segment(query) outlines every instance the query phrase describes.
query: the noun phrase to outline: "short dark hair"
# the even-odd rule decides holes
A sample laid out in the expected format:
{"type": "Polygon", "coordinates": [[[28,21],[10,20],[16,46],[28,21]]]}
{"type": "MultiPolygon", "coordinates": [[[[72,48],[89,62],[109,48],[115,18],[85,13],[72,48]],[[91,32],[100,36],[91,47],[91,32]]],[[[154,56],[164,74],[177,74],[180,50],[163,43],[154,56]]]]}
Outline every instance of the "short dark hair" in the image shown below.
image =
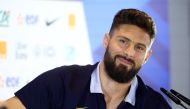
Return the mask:
{"type": "Polygon", "coordinates": [[[119,11],[115,16],[113,20],[113,21],[110,31],[110,35],[112,34],[113,30],[119,27],[120,25],[125,24],[130,24],[135,25],[141,28],[150,35],[150,38],[151,40],[155,38],[155,34],[156,30],[155,24],[151,17],[146,13],[142,11],[135,9],[123,9],[119,11]]]}

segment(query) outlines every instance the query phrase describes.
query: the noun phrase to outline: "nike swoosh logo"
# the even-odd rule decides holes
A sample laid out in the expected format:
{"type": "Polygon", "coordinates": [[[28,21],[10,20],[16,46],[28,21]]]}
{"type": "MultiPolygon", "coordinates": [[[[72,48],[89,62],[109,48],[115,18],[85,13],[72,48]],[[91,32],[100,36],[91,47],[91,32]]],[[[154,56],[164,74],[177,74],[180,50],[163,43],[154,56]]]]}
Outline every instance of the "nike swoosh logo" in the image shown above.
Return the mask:
{"type": "Polygon", "coordinates": [[[58,19],[57,17],[56,19],[54,19],[50,21],[46,21],[46,26],[49,26],[55,23],[58,19]]]}

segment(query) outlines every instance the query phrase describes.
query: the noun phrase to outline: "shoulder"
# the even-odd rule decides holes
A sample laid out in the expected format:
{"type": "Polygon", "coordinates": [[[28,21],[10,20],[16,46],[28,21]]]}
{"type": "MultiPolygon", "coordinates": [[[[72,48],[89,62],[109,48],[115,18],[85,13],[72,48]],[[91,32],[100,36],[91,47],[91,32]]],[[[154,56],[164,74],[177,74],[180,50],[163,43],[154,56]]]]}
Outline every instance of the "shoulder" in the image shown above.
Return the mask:
{"type": "Polygon", "coordinates": [[[96,67],[98,65],[94,64],[96,65],[75,65],[63,66],[57,67],[53,69],[47,71],[41,74],[29,83],[29,85],[35,84],[39,84],[39,85],[41,87],[52,87],[54,88],[59,86],[62,87],[65,83],[65,85],[69,85],[71,83],[75,83],[76,85],[77,81],[87,81],[85,80],[91,76],[91,74],[96,67]],[[40,84],[44,84],[42,85],[40,85],[40,84]]]}
{"type": "Polygon", "coordinates": [[[154,89],[147,85],[146,84],[147,95],[149,98],[157,100],[164,100],[164,98],[159,92],[154,90],[154,89]]]}
{"type": "Polygon", "coordinates": [[[168,103],[164,97],[158,92],[153,89],[149,86],[145,86],[147,87],[147,93],[148,97],[147,95],[148,99],[149,97],[148,102],[155,102],[151,104],[153,104],[158,105],[156,106],[160,108],[158,109],[171,109],[170,105],[168,103]]]}
{"type": "Polygon", "coordinates": [[[142,97],[144,102],[144,107],[145,105],[146,109],[153,109],[151,108],[158,109],[171,109],[170,105],[168,103],[160,93],[149,86],[144,84],[141,79],[142,78],[138,77],[139,86],[138,87],[138,92],[136,92],[140,94],[136,94],[142,97]]]}
{"type": "Polygon", "coordinates": [[[63,66],[57,67],[53,69],[47,71],[38,76],[37,78],[40,77],[45,77],[46,79],[49,78],[54,78],[58,77],[58,78],[62,77],[67,76],[78,74],[82,75],[87,74],[91,74],[94,69],[96,68],[96,64],[94,65],[73,65],[63,66]]]}
{"type": "Polygon", "coordinates": [[[63,79],[71,79],[78,78],[86,76],[90,76],[93,71],[96,67],[98,65],[94,64],[96,65],[75,65],[63,66],[55,68],[46,72],[41,75],[42,76],[47,77],[45,78],[56,79],[58,78],[63,79]]]}

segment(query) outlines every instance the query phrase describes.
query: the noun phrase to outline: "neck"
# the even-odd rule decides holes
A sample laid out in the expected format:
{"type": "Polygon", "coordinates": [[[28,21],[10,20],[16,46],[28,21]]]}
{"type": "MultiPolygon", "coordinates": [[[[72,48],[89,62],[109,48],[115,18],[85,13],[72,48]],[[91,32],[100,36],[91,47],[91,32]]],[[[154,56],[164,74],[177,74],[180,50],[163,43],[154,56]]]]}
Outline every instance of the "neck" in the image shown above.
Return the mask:
{"type": "Polygon", "coordinates": [[[104,64],[102,61],[100,64],[100,76],[101,86],[104,94],[106,98],[110,100],[115,99],[121,99],[123,100],[128,93],[129,89],[130,89],[131,81],[128,83],[119,83],[110,78],[107,74],[107,73],[104,68],[105,68],[104,65],[104,64]]]}

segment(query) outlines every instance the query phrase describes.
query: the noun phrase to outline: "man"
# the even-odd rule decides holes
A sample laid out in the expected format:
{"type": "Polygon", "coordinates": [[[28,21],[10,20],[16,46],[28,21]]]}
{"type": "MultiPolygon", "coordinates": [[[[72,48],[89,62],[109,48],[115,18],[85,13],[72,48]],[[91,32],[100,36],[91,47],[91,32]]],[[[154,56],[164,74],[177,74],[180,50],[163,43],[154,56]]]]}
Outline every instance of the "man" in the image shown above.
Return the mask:
{"type": "Polygon", "coordinates": [[[109,33],[106,33],[103,41],[103,45],[106,51],[103,60],[93,65],[80,66],[76,65],[68,66],[63,66],[46,72],[42,74],[21,89],[15,93],[15,97],[11,98],[5,102],[5,106],[9,109],[77,109],[171,109],[171,108],[161,95],[148,86],[145,85],[141,79],[137,74],[143,64],[145,64],[152,52],[151,49],[152,44],[155,38],[155,25],[151,17],[146,14],[146,13],[136,9],[121,9],[115,16],[109,33]]]}

